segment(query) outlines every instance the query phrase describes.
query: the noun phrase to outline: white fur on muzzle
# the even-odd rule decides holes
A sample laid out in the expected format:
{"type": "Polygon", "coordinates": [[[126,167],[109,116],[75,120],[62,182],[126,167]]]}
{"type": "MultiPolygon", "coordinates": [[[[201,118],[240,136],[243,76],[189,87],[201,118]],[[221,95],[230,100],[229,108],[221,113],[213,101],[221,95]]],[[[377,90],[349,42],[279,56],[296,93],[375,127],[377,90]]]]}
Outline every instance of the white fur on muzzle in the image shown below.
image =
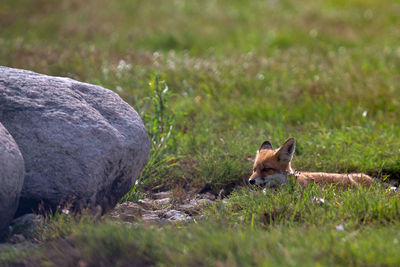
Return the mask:
{"type": "Polygon", "coordinates": [[[283,184],[287,183],[287,179],[285,175],[281,173],[275,173],[273,174],[272,174],[262,178],[256,178],[255,180],[255,184],[257,185],[270,187],[274,187],[279,186],[283,184]]]}

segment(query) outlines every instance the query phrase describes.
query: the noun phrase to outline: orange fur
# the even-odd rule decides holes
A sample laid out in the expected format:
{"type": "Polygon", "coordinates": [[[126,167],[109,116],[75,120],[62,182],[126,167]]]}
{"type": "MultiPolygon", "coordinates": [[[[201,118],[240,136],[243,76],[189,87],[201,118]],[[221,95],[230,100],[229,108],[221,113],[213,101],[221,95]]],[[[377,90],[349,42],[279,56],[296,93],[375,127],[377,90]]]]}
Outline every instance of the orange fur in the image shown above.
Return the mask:
{"type": "Polygon", "coordinates": [[[257,155],[254,163],[253,172],[249,179],[249,184],[270,184],[271,176],[276,180],[273,184],[287,182],[287,175],[294,175],[299,183],[305,186],[311,183],[321,184],[336,184],[344,187],[355,186],[370,186],[373,180],[370,176],[362,173],[343,174],[318,172],[296,172],[291,166],[291,162],[295,147],[294,139],[290,138],[279,148],[274,150],[269,142],[264,142],[257,153],[257,155]]]}

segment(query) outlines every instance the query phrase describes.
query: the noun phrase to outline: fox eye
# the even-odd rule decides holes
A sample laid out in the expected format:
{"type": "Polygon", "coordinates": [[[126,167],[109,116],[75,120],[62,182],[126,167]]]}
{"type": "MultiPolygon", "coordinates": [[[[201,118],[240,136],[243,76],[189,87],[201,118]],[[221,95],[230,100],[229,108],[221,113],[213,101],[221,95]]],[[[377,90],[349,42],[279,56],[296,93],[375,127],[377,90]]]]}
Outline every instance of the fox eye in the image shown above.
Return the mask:
{"type": "Polygon", "coordinates": [[[267,172],[271,170],[271,168],[264,168],[263,167],[262,172],[267,172]]]}
{"type": "Polygon", "coordinates": [[[253,172],[256,172],[256,168],[255,169],[254,167],[253,172]]]}

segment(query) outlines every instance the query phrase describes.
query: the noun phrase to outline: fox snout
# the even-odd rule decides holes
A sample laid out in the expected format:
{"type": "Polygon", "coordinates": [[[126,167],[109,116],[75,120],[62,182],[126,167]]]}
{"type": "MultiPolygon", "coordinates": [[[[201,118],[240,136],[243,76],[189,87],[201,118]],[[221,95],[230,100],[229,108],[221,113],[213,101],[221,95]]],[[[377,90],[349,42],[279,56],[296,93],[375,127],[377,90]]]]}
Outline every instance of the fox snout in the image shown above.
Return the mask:
{"type": "Polygon", "coordinates": [[[252,175],[251,177],[250,175],[249,181],[248,179],[249,184],[253,185],[256,184],[256,179],[257,181],[258,177],[254,177],[254,175],[252,175]]]}
{"type": "Polygon", "coordinates": [[[286,183],[287,181],[286,175],[285,175],[281,173],[275,173],[264,177],[255,177],[252,175],[249,179],[248,181],[250,185],[258,185],[262,186],[264,185],[269,187],[273,187],[281,185],[286,183]]]}
{"type": "Polygon", "coordinates": [[[257,184],[261,184],[265,183],[266,178],[260,176],[262,175],[258,174],[260,173],[254,172],[250,177],[248,181],[249,183],[249,184],[253,185],[257,184]]]}

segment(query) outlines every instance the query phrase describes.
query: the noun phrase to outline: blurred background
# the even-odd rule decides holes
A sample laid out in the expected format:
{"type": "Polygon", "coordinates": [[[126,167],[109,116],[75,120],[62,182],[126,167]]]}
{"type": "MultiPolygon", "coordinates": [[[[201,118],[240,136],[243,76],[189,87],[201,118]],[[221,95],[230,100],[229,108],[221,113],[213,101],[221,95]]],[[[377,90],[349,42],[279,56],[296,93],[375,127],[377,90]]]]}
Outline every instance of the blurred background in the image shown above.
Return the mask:
{"type": "Polygon", "coordinates": [[[51,75],[63,76],[103,86],[116,92],[140,112],[153,140],[153,164],[141,175],[149,188],[174,184],[202,186],[209,183],[217,188],[246,177],[251,167],[251,158],[264,140],[271,140],[276,147],[292,135],[298,140],[294,168],[342,172],[363,171],[373,175],[399,177],[400,165],[400,97],[400,3],[395,0],[313,0],[253,0],[205,0],[201,1],[165,0],[136,1],[132,0],[59,0],[2,0],[0,4],[0,65],[31,70],[51,75]],[[154,100],[158,95],[165,98],[167,107],[161,116],[154,100]],[[155,87],[156,79],[162,82],[155,87]]]}

